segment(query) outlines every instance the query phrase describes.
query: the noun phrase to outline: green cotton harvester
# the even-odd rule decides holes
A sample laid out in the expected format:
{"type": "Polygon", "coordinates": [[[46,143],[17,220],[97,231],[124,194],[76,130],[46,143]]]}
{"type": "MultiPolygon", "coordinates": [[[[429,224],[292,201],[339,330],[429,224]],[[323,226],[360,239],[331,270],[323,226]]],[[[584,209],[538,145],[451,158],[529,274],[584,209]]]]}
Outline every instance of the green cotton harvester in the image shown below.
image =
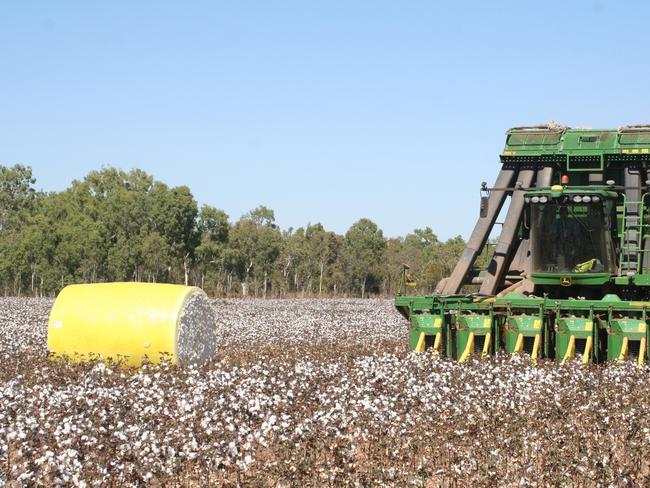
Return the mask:
{"type": "Polygon", "coordinates": [[[648,327],[650,300],[650,126],[626,126],[617,130],[573,129],[558,125],[514,127],[508,131],[504,150],[500,156],[501,170],[492,188],[482,183],[480,216],[465,249],[450,276],[440,281],[432,295],[411,296],[406,291],[414,288],[416,278],[405,269],[403,290],[396,298],[396,308],[410,322],[409,338],[411,350],[441,354],[462,361],[475,357],[488,357],[500,351],[529,355],[534,363],[540,357],[562,362],[573,360],[591,363],[628,360],[643,364],[648,357],[648,327]],[[497,239],[489,239],[495,225],[502,225],[497,239]],[[504,222],[496,223],[500,214],[504,222]]]}

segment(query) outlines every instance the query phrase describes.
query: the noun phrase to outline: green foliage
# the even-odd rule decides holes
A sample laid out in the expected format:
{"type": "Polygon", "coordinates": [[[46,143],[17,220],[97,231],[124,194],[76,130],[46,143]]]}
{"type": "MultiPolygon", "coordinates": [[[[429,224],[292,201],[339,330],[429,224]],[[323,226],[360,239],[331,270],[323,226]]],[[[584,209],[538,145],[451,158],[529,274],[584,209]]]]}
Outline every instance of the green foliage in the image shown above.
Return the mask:
{"type": "Polygon", "coordinates": [[[254,279],[255,295],[257,295],[260,279],[263,284],[263,293],[266,297],[270,275],[281,250],[282,237],[275,225],[273,211],[261,206],[244,215],[233,227],[230,234],[231,262],[234,262],[242,285],[242,295],[246,297],[249,293],[249,280],[252,273],[254,279]]]}
{"type": "Polygon", "coordinates": [[[382,256],[386,246],[386,242],[381,231],[374,222],[366,218],[362,218],[351,226],[345,236],[346,249],[345,260],[347,273],[351,286],[360,289],[361,296],[365,297],[366,288],[378,292],[378,283],[382,272],[381,265],[382,256]]]}
{"type": "Polygon", "coordinates": [[[37,194],[32,185],[35,183],[31,168],[21,165],[15,165],[9,168],[0,165],[0,230],[6,230],[18,225],[32,209],[36,199],[37,194]]]}
{"type": "Polygon", "coordinates": [[[215,295],[306,296],[392,294],[400,290],[402,265],[407,264],[417,276],[421,290],[432,291],[438,280],[449,274],[465,244],[460,236],[441,243],[430,228],[418,229],[403,238],[386,239],[376,224],[367,218],[360,219],[342,236],[327,230],[319,223],[282,231],[276,226],[274,210],[259,205],[232,224],[223,210],[206,205],[199,208],[188,187],[170,187],[141,170],[125,171],[110,167],[91,172],[62,192],[45,193],[36,191],[31,168],[21,165],[10,167],[0,166],[0,284],[5,294],[53,294],[69,283],[129,280],[197,284],[215,295]]]}
{"type": "Polygon", "coordinates": [[[401,271],[404,265],[409,266],[409,272],[414,274],[417,278],[418,288],[421,293],[429,293],[433,292],[437,283],[443,278],[450,275],[465,246],[465,242],[460,236],[441,242],[429,227],[422,229],[416,229],[402,240],[396,239],[389,241],[386,255],[390,270],[390,288],[393,289],[401,283],[401,271]]]}

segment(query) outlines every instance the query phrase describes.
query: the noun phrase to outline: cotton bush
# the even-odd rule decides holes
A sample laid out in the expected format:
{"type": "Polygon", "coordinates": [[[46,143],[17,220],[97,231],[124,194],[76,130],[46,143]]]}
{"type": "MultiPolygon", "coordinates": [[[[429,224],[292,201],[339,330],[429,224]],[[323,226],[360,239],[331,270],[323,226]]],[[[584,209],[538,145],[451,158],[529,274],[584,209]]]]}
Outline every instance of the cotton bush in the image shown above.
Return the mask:
{"type": "Polygon", "coordinates": [[[625,363],[605,366],[559,365],[542,361],[535,367],[525,358],[497,358],[460,364],[425,354],[410,353],[406,346],[406,322],[387,300],[214,300],[220,344],[217,359],[201,367],[177,368],[166,363],[131,370],[101,360],[75,366],[46,359],[46,326],[51,300],[5,299],[0,302],[0,482],[53,486],[153,485],[308,486],[354,485],[361,486],[540,486],[557,485],[628,486],[648,484],[650,473],[650,393],[648,369],[625,363]]]}

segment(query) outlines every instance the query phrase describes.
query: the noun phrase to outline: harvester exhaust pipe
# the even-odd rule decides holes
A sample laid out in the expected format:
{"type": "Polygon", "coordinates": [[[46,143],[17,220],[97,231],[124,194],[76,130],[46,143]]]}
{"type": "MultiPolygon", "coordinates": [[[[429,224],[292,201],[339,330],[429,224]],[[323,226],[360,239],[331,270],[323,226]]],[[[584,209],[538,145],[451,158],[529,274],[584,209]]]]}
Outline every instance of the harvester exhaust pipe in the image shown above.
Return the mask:
{"type": "Polygon", "coordinates": [[[200,288],[168,284],[130,283],[104,283],[100,284],[71,285],[63,289],[57,298],[51,311],[48,328],[48,350],[52,356],[64,356],[75,362],[84,361],[95,357],[110,358],[130,366],[140,366],[145,359],[155,363],[167,358],[171,363],[183,365],[206,362],[216,354],[216,335],[214,314],[206,295],[200,288]]]}

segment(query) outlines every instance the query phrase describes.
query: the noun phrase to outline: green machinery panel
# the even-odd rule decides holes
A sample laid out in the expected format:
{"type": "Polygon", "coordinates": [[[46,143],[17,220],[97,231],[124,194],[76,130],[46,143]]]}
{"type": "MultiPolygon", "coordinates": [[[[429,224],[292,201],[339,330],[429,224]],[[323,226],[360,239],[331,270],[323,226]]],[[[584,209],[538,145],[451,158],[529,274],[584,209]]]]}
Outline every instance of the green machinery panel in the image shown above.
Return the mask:
{"type": "Polygon", "coordinates": [[[431,348],[436,352],[440,351],[442,344],[442,332],[444,317],[440,315],[436,315],[427,313],[420,313],[410,316],[411,325],[409,333],[409,344],[411,349],[417,352],[422,352],[426,349],[431,348]]]}
{"type": "Polygon", "coordinates": [[[622,318],[609,320],[609,326],[607,340],[607,359],[611,361],[614,360],[624,360],[630,355],[636,357],[639,363],[642,363],[646,353],[647,329],[646,321],[641,319],[622,318]]]}
{"type": "Polygon", "coordinates": [[[583,363],[590,363],[593,359],[594,329],[593,319],[589,317],[562,317],[556,319],[556,330],[555,341],[556,359],[563,362],[574,359],[575,356],[580,356],[583,363]]]}
{"type": "Polygon", "coordinates": [[[470,358],[473,354],[478,353],[482,357],[486,357],[492,353],[494,349],[493,332],[493,320],[490,314],[464,314],[457,317],[456,338],[455,348],[457,358],[461,363],[470,358]]]}
{"type": "Polygon", "coordinates": [[[506,322],[504,326],[504,338],[505,350],[510,353],[519,353],[528,352],[535,361],[540,355],[542,344],[541,344],[543,329],[544,317],[539,315],[516,314],[511,314],[506,318],[506,322]]]}

